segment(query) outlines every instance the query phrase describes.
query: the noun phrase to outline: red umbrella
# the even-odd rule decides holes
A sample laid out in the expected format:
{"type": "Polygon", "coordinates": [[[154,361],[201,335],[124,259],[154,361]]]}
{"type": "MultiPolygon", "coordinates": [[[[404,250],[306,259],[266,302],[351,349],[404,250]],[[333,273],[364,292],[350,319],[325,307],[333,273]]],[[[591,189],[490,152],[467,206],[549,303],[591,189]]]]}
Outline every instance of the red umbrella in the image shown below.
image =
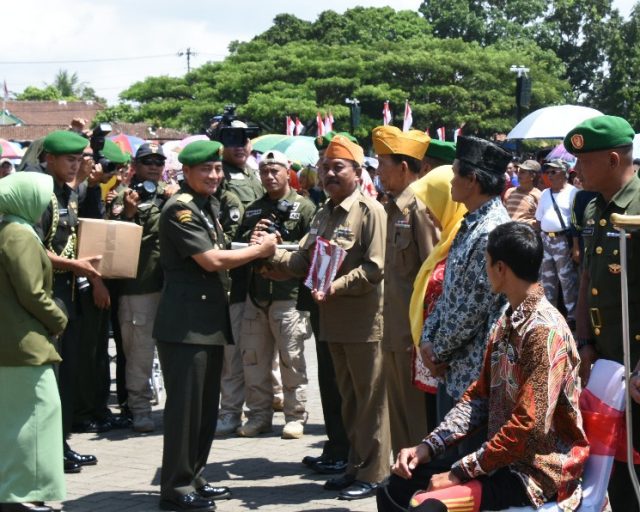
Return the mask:
{"type": "Polygon", "coordinates": [[[2,149],[2,153],[1,158],[19,158],[21,155],[17,152],[15,147],[11,143],[5,139],[0,139],[0,145],[2,149]]]}
{"type": "Polygon", "coordinates": [[[134,156],[137,150],[145,141],[138,137],[133,136],[120,133],[119,135],[107,137],[119,146],[122,151],[127,152],[131,155],[134,156]]]}

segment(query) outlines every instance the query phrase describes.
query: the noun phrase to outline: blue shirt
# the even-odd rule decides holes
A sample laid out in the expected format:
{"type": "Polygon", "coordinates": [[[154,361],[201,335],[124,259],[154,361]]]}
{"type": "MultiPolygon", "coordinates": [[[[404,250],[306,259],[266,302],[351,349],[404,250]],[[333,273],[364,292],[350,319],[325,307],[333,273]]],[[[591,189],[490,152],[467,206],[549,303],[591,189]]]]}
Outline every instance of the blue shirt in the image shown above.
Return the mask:
{"type": "Polygon", "coordinates": [[[486,272],[486,250],[489,233],[497,226],[511,220],[499,197],[494,197],[476,210],[466,215],[450,249],[447,260],[442,294],[424,324],[421,343],[431,342],[438,359],[449,364],[445,379],[447,393],[457,401],[467,388],[479,375],[491,328],[500,315],[506,303],[506,297],[492,292],[486,272]]]}

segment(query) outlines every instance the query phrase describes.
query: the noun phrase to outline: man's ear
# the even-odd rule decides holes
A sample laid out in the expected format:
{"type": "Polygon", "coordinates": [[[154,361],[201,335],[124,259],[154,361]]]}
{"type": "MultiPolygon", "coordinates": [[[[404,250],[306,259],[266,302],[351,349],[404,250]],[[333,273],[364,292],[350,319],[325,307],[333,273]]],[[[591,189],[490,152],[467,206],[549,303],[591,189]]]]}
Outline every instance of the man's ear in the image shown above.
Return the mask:
{"type": "Polygon", "coordinates": [[[611,169],[615,169],[616,168],[620,165],[621,159],[620,155],[617,151],[613,151],[609,153],[609,165],[611,169]]]}

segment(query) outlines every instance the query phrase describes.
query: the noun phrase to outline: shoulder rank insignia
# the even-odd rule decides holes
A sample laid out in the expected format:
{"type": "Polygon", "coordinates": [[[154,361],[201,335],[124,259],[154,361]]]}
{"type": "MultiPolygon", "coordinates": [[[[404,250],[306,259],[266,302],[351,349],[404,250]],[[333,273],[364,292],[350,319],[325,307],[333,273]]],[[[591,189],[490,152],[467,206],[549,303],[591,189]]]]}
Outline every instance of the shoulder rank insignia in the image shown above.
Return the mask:
{"type": "Polygon", "coordinates": [[[192,201],[193,200],[193,196],[191,194],[187,193],[182,193],[177,196],[177,201],[184,203],[187,203],[192,201]]]}
{"type": "Polygon", "coordinates": [[[613,263],[608,265],[609,272],[613,274],[620,274],[621,272],[621,265],[619,264],[613,263]]]}
{"type": "Polygon", "coordinates": [[[187,223],[191,221],[192,219],[193,212],[190,210],[187,209],[183,210],[178,210],[176,213],[176,219],[181,223],[187,223]]]}

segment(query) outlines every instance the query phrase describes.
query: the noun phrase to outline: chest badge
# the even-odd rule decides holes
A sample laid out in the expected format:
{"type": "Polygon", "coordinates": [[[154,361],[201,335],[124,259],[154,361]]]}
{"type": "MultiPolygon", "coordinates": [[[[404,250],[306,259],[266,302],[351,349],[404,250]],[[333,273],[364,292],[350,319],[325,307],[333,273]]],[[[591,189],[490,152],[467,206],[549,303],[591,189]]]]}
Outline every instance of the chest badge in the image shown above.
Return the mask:
{"type": "Polygon", "coordinates": [[[608,265],[609,272],[612,274],[620,274],[621,272],[621,265],[616,263],[613,263],[608,265]]]}

